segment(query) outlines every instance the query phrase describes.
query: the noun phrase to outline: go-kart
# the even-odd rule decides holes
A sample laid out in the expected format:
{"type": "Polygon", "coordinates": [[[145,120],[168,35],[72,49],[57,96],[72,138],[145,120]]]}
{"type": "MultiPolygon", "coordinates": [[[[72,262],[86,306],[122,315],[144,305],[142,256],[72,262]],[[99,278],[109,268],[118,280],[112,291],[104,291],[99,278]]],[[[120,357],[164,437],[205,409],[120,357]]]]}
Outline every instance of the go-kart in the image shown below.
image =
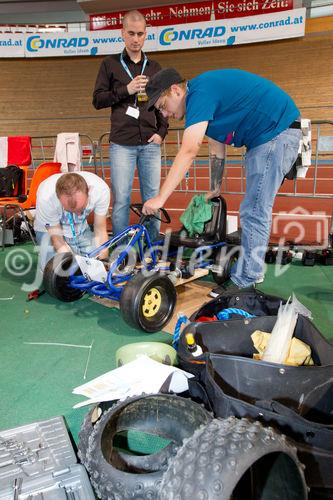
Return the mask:
{"type": "MultiPolygon", "coordinates": [[[[86,256],[75,255],[71,253],[57,254],[47,263],[44,272],[44,286],[49,295],[66,302],[76,301],[86,293],[108,299],[119,301],[121,313],[125,321],[130,325],[148,332],[159,331],[171,318],[176,304],[177,296],[175,287],[178,278],[182,278],[182,282],[187,279],[193,279],[197,268],[211,269],[215,281],[220,284],[229,278],[231,264],[235,258],[235,253],[230,258],[226,251],[228,247],[226,242],[219,238],[225,234],[225,212],[219,209],[217,217],[214,209],[211,225],[206,225],[207,233],[196,238],[188,238],[183,231],[169,234],[165,239],[152,244],[147,230],[144,224],[151,216],[169,225],[171,221],[166,209],[160,209],[159,215],[145,216],[142,212],[142,204],[133,204],[130,209],[140,217],[139,223],[131,225],[86,256]],[[105,249],[109,250],[109,260],[99,260],[97,256],[105,249]],[[191,248],[191,259],[183,258],[182,249],[191,248]],[[211,226],[220,227],[223,218],[221,234],[214,233],[211,226]],[[225,248],[222,264],[219,264],[223,247],[225,248]]],[[[218,197],[216,203],[219,208],[221,203],[222,198],[218,197]]]]}

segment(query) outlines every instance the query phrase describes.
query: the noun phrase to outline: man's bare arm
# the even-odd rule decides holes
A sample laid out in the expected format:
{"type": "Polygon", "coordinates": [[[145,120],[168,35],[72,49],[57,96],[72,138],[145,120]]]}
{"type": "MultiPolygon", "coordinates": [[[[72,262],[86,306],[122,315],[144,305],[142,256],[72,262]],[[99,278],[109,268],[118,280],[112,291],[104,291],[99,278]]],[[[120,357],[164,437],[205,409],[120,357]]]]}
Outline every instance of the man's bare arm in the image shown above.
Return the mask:
{"type": "MultiPolygon", "coordinates": [[[[107,233],[106,216],[96,215],[95,213],[94,218],[94,237],[96,248],[106,242],[109,238],[107,233]]],[[[99,255],[100,258],[108,258],[108,249],[104,249],[99,255]]]]}
{"type": "Polygon", "coordinates": [[[144,205],[143,211],[147,214],[152,214],[162,207],[183,178],[186,173],[190,168],[194,159],[196,158],[204,138],[208,124],[207,120],[191,126],[185,129],[180,149],[176,156],[172,166],[158,196],[147,201],[144,205]]]}
{"type": "Polygon", "coordinates": [[[57,226],[51,226],[48,228],[48,232],[50,236],[52,244],[57,253],[61,253],[72,252],[71,248],[70,247],[66,242],[63,237],[62,233],[62,229],[60,225],[55,225],[57,226]]]}

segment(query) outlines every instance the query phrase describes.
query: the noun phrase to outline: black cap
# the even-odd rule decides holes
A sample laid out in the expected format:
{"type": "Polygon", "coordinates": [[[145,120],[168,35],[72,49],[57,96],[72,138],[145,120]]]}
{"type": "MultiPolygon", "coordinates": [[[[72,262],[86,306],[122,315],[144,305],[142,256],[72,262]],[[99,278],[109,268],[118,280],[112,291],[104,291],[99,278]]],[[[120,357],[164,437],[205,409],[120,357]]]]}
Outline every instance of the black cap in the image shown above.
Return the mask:
{"type": "Polygon", "coordinates": [[[167,68],[159,71],[151,77],[145,89],[148,96],[148,100],[147,107],[150,111],[162,93],[173,85],[181,82],[184,80],[180,74],[173,68],[167,68]]]}

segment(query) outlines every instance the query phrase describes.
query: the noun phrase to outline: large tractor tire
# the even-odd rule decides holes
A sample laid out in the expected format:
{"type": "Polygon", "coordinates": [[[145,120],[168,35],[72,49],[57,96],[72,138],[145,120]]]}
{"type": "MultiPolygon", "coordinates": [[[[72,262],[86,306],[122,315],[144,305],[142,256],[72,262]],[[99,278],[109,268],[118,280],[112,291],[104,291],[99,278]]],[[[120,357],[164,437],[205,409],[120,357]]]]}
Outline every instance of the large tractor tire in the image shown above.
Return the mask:
{"type": "Polygon", "coordinates": [[[168,394],[158,394],[156,395],[144,395],[130,398],[110,408],[95,425],[89,440],[86,464],[93,485],[99,498],[117,500],[128,499],[157,500],[161,481],[171,456],[175,454],[178,447],[182,445],[183,440],[192,435],[195,430],[202,425],[206,425],[212,420],[212,416],[201,406],[191,400],[168,394]],[[139,462],[136,466],[132,465],[120,455],[118,450],[115,446],[116,439],[122,432],[137,432],[138,441],[149,442],[152,452],[144,454],[141,450],[135,451],[139,462]],[[164,447],[159,446],[162,441],[164,447]]]}
{"type": "MultiPolygon", "coordinates": [[[[115,400],[114,401],[100,403],[92,408],[86,415],[84,419],[79,433],[78,452],[78,456],[81,462],[87,467],[87,457],[89,445],[89,440],[95,425],[100,419],[105,412],[107,412],[110,407],[116,404],[115,400]]],[[[143,456],[130,453],[126,450],[118,449],[117,452],[120,458],[128,467],[135,468],[152,472],[161,469],[161,463],[164,463],[169,452],[167,447],[159,453],[156,453],[150,456],[145,455],[143,456]]]]}
{"type": "Polygon", "coordinates": [[[81,462],[86,466],[86,460],[87,452],[89,444],[89,438],[92,432],[95,425],[100,419],[103,414],[112,406],[115,404],[113,400],[109,402],[103,402],[96,405],[86,414],[80,428],[78,439],[78,456],[81,462]]]}
{"type": "Polygon", "coordinates": [[[288,443],[285,436],[270,427],[266,428],[257,421],[253,422],[243,418],[230,417],[224,420],[215,419],[206,426],[200,428],[190,438],[186,440],[173,459],[169,460],[169,467],[163,478],[161,485],[160,500],[245,500],[303,500],[307,498],[307,490],[302,467],[297,458],[295,447],[288,443]]]}

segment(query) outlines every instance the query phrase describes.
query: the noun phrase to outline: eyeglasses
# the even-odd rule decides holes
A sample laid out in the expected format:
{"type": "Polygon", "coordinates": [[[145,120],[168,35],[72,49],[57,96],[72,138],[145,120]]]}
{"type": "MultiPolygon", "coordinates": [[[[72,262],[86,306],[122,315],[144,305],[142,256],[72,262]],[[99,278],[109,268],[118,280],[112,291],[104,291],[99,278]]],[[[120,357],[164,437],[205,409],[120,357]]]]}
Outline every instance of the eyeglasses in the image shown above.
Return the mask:
{"type": "Polygon", "coordinates": [[[161,112],[165,111],[166,109],[166,102],[167,96],[164,96],[163,101],[157,106],[155,106],[158,111],[161,112]]]}

